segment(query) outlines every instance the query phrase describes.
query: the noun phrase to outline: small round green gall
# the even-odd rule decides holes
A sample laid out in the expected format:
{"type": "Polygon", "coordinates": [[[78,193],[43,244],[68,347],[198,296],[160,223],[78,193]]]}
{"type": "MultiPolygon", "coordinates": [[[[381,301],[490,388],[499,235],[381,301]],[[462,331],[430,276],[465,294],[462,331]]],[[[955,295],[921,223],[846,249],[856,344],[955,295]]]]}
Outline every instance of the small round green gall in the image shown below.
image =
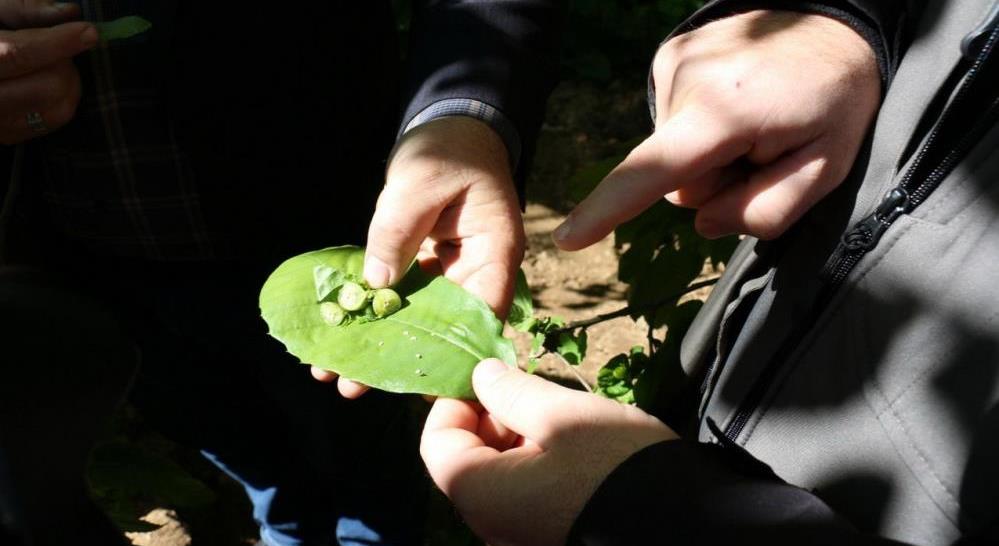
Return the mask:
{"type": "Polygon", "coordinates": [[[320,314],[324,322],[332,326],[338,326],[344,322],[346,318],[346,312],[341,306],[333,302],[323,302],[320,306],[320,314]]]}
{"type": "Polygon", "coordinates": [[[394,290],[387,288],[383,288],[375,291],[372,303],[373,310],[378,317],[384,317],[393,314],[401,308],[401,298],[394,290]]]}
{"type": "Polygon", "coordinates": [[[337,301],[342,308],[348,311],[357,311],[363,309],[367,302],[367,290],[359,284],[347,281],[340,288],[337,301]]]}

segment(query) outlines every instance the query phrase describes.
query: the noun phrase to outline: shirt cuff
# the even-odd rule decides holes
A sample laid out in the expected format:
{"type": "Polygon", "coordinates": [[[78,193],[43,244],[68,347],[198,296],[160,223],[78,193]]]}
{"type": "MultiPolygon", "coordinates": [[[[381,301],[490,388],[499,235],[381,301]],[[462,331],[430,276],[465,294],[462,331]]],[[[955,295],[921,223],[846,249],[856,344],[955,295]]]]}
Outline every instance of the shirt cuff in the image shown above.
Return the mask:
{"type": "Polygon", "coordinates": [[[452,116],[466,116],[482,121],[491,127],[498,135],[506,146],[512,171],[516,171],[521,157],[521,142],[519,134],[511,121],[501,111],[490,105],[474,99],[452,98],[435,102],[415,115],[401,132],[400,136],[419,126],[440,118],[452,116]]]}

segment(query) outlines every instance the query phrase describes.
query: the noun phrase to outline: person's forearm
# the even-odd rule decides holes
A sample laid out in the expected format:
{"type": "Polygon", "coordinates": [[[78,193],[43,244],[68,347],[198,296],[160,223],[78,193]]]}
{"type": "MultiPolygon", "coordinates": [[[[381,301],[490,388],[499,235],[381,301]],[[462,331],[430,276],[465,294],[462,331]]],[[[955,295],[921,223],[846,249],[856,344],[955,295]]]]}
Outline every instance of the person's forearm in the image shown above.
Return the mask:
{"type": "Polygon", "coordinates": [[[572,546],[615,546],[662,543],[678,545],[735,544],[802,545],[852,545],[901,544],[884,538],[862,534],[814,494],[786,483],[775,475],[766,465],[754,459],[739,447],[679,441],[657,443],[635,454],[608,476],[576,520],[568,544],[572,546]]]}

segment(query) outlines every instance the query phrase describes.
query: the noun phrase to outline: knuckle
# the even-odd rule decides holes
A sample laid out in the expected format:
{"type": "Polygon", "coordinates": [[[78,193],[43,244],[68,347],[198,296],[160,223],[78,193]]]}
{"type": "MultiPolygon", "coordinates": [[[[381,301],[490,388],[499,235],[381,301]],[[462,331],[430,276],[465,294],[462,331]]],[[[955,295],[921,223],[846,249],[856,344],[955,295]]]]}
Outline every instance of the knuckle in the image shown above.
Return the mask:
{"type": "Polygon", "coordinates": [[[747,214],[748,233],[762,240],[772,240],[781,236],[789,226],[792,220],[792,214],[790,208],[785,204],[778,206],[768,207],[767,211],[762,211],[758,208],[754,208],[746,212],[751,212],[755,211],[755,214],[747,214]]]}
{"type": "Polygon", "coordinates": [[[660,47],[653,60],[652,72],[655,83],[665,82],[669,81],[676,69],[678,60],[681,56],[681,51],[685,36],[681,36],[670,40],[660,47]]]}

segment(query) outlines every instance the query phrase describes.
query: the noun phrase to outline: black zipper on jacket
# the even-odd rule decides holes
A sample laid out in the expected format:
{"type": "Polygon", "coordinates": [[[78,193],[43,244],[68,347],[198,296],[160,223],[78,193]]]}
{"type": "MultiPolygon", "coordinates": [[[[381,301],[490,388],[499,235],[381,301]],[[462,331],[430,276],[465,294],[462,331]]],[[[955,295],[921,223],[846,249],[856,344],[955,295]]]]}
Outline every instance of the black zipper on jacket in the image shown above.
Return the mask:
{"type": "MultiPolygon", "coordinates": [[[[983,66],[992,53],[999,38],[999,28],[993,28],[975,57],[952,100],[940,116],[899,184],[887,193],[873,212],[855,224],[846,232],[821,273],[826,283],[811,315],[815,319],[851,271],[866,254],[877,245],[883,235],[899,216],[911,212],[925,200],[968,152],[983,132],[987,130],[999,108],[999,97],[991,97],[982,115],[944,155],[942,160],[924,176],[915,176],[923,171],[924,163],[940,145],[940,134],[958,109],[964,107],[971,88],[979,78],[983,66]]],[[[752,415],[759,406],[782,365],[814,321],[809,319],[799,324],[757,378],[725,430],[725,436],[733,442],[740,435],[752,415]]]]}

